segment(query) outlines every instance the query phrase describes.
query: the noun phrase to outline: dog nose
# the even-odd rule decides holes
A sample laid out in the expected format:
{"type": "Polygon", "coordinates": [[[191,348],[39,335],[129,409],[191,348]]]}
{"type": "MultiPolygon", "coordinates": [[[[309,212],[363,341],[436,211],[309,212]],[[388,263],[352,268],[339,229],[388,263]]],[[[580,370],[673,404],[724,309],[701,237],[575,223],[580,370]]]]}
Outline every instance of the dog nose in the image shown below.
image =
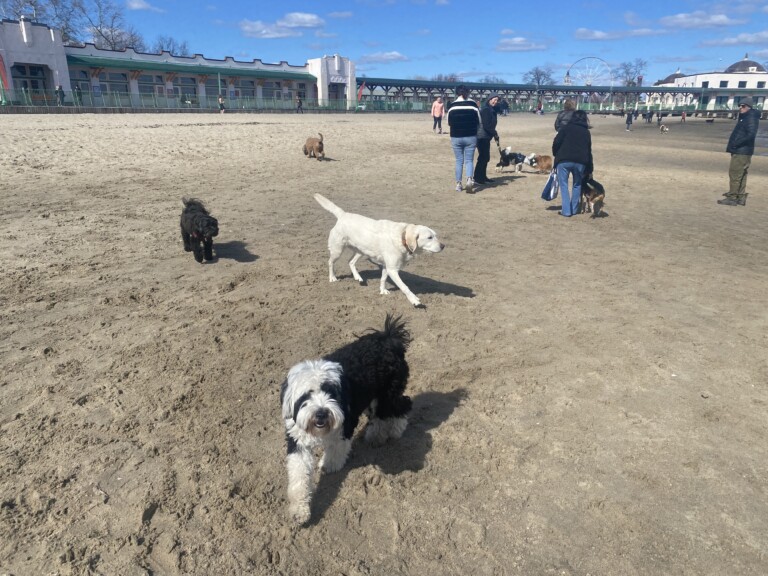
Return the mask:
{"type": "Polygon", "coordinates": [[[317,425],[323,425],[327,422],[329,415],[329,411],[326,409],[320,409],[315,413],[314,418],[317,425]]]}

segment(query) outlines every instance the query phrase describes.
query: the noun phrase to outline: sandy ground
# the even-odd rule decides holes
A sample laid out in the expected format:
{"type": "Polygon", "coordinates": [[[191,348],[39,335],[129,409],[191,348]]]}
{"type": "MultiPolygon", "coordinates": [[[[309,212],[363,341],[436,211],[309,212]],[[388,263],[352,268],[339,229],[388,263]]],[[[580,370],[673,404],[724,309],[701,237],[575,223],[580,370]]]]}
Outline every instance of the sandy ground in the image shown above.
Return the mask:
{"type": "MultiPolygon", "coordinates": [[[[768,567],[768,193],[768,157],[753,158],[747,208],[721,207],[714,202],[727,187],[729,121],[672,123],[669,135],[640,122],[627,134],[622,118],[592,117],[596,176],[607,188],[606,217],[565,219],[539,197],[545,176],[504,174],[473,196],[455,192],[449,136],[434,135],[428,115],[215,115],[9,116],[0,117],[3,269],[0,295],[0,573],[17,575],[70,574],[459,575],[759,575],[768,567]],[[296,529],[287,518],[283,428],[279,412],[279,386],[291,364],[340,347],[368,327],[380,327],[388,311],[407,318],[414,340],[408,355],[414,408],[404,438],[377,449],[357,441],[345,470],[320,478],[310,526],[296,529]],[[335,220],[311,198],[318,191],[349,211],[434,227],[448,248],[416,258],[401,276],[427,307],[415,310],[398,290],[380,296],[375,266],[361,265],[368,286],[359,287],[341,262],[339,283],[328,283],[326,237],[335,220]],[[182,196],[200,196],[222,223],[214,262],[200,266],[182,247],[178,227],[182,196]],[[300,150],[305,137],[323,132],[328,161],[306,160],[300,150]]],[[[523,152],[550,152],[554,116],[517,115],[499,119],[501,142],[523,152]]]]}

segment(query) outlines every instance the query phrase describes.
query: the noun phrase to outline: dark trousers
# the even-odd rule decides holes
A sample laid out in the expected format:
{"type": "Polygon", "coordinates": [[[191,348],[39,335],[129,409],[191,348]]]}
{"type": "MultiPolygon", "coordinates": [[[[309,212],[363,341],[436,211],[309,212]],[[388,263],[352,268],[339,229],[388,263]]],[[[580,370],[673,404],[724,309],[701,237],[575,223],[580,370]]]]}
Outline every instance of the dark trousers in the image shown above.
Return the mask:
{"type": "Polygon", "coordinates": [[[441,125],[442,121],[442,117],[441,116],[435,117],[433,115],[433,131],[434,131],[436,127],[441,133],[442,129],[441,125]]]}
{"type": "Polygon", "coordinates": [[[477,143],[478,156],[474,173],[474,180],[480,183],[488,179],[486,173],[487,165],[490,159],[490,139],[484,139],[478,138],[477,143]]]}
{"type": "Polygon", "coordinates": [[[729,169],[729,191],[728,196],[733,197],[740,197],[746,193],[747,174],[751,163],[752,155],[732,154],[729,169]]]}

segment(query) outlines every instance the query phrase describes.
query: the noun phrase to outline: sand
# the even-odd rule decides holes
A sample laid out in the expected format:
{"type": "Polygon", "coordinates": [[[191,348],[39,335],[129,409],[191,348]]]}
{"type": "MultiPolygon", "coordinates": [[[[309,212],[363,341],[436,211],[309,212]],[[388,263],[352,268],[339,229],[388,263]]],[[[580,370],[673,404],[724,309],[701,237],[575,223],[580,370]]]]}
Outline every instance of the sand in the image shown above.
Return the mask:
{"type": "MultiPolygon", "coordinates": [[[[608,189],[604,218],[564,218],[538,197],[546,177],[532,173],[495,175],[497,184],[472,195],[455,192],[449,136],[432,134],[429,115],[210,115],[4,115],[0,122],[0,188],[3,200],[0,300],[0,573],[17,575],[263,574],[268,575],[759,575],[768,566],[768,250],[768,157],[753,158],[747,207],[722,207],[714,202],[727,187],[729,121],[672,123],[668,135],[642,122],[626,133],[623,118],[592,116],[596,177],[608,189]],[[403,439],[375,449],[358,440],[344,471],[320,478],[310,525],[296,528],[287,518],[283,427],[279,411],[279,386],[293,363],[336,349],[369,327],[380,327],[387,312],[404,315],[412,332],[410,393],[415,406],[403,439]],[[326,238],[335,220],[312,199],[318,191],[348,211],[434,227],[447,249],[417,257],[401,276],[426,306],[415,310],[397,289],[380,296],[375,265],[359,266],[368,285],[359,287],[341,261],[339,283],[328,283],[326,238]],[[220,222],[215,261],[200,265],[182,249],[178,223],[182,195],[202,198],[220,222]],[[305,137],[324,133],[327,161],[307,160],[300,151],[305,137]]],[[[500,117],[501,143],[523,153],[551,151],[554,115],[500,117]]]]}

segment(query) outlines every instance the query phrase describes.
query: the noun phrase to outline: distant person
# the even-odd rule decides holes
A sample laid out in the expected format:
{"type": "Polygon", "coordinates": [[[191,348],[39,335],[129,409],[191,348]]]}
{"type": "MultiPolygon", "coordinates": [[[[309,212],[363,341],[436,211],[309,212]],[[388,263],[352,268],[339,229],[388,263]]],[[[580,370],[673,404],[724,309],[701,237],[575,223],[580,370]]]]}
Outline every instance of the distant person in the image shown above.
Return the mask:
{"type": "Polygon", "coordinates": [[[662,122],[663,115],[662,115],[661,111],[658,111],[657,114],[657,125],[660,126],[662,122]]]}
{"type": "Polygon", "coordinates": [[[221,115],[225,112],[225,102],[223,96],[224,95],[219,95],[218,100],[218,104],[221,115]]]}
{"type": "Polygon", "coordinates": [[[62,85],[57,85],[57,86],[54,92],[55,92],[57,100],[57,104],[58,106],[62,106],[64,105],[65,97],[65,93],[63,89],[62,85]]]}
{"type": "Polygon", "coordinates": [[[633,112],[630,110],[626,115],[626,121],[625,119],[626,125],[626,131],[631,131],[631,126],[633,122],[633,112]]]}
{"type": "Polygon", "coordinates": [[[488,96],[485,103],[480,111],[481,124],[478,126],[477,139],[477,144],[478,156],[474,172],[474,182],[480,184],[489,184],[493,181],[488,178],[486,172],[488,163],[490,159],[490,142],[493,138],[498,144],[499,140],[498,132],[496,131],[497,119],[497,113],[496,108],[500,100],[500,96],[496,93],[492,92],[488,96]]]}
{"type": "Polygon", "coordinates": [[[442,134],[442,119],[445,113],[445,108],[442,97],[438,96],[433,103],[431,112],[433,120],[433,133],[437,128],[438,134],[442,134]]]}
{"type": "Polygon", "coordinates": [[[455,170],[456,184],[455,191],[462,192],[462,167],[467,178],[466,185],[466,192],[471,194],[474,190],[473,173],[473,160],[477,142],[477,133],[480,122],[480,112],[476,102],[469,98],[469,90],[463,85],[459,85],[456,90],[457,96],[456,100],[448,105],[446,116],[450,131],[451,144],[455,157],[455,170]]]}
{"type": "Polygon", "coordinates": [[[726,150],[731,156],[729,171],[729,192],[724,194],[725,198],[717,201],[718,204],[734,206],[738,205],[745,206],[747,197],[746,189],[747,175],[754,150],[755,141],[759,125],[760,113],[753,109],[753,100],[749,96],[742,99],[739,105],[738,120],[730,136],[726,150]]]}
{"type": "Polygon", "coordinates": [[[561,128],[565,126],[570,120],[573,114],[576,109],[576,104],[574,100],[570,99],[566,99],[563,105],[563,110],[560,111],[557,116],[554,125],[555,130],[559,132],[561,128]]]}
{"type": "Polygon", "coordinates": [[[561,216],[569,217],[577,213],[581,196],[581,186],[583,177],[593,172],[593,163],[591,135],[589,128],[588,117],[584,111],[576,110],[573,114],[568,124],[559,131],[553,141],[552,150],[558,183],[562,201],[561,216]],[[569,176],[572,176],[573,187],[569,193],[568,184],[569,176]]]}
{"type": "Polygon", "coordinates": [[[685,123],[686,121],[686,112],[684,109],[681,114],[681,123],[685,123]]]}
{"type": "Polygon", "coordinates": [[[297,96],[296,101],[296,113],[302,113],[303,115],[303,105],[302,100],[301,98],[297,96]]]}
{"type": "Polygon", "coordinates": [[[503,99],[501,104],[502,112],[503,116],[507,116],[509,114],[510,106],[508,101],[505,97],[505,99],[503,99]]]}
{"type": "Polygon", "coordinates": [[[76,105],[80,106],[83,102],[82,97],[82,91],[79,85],[80,84],[77,84],[74,89],[74,94],[76,105]]]}

